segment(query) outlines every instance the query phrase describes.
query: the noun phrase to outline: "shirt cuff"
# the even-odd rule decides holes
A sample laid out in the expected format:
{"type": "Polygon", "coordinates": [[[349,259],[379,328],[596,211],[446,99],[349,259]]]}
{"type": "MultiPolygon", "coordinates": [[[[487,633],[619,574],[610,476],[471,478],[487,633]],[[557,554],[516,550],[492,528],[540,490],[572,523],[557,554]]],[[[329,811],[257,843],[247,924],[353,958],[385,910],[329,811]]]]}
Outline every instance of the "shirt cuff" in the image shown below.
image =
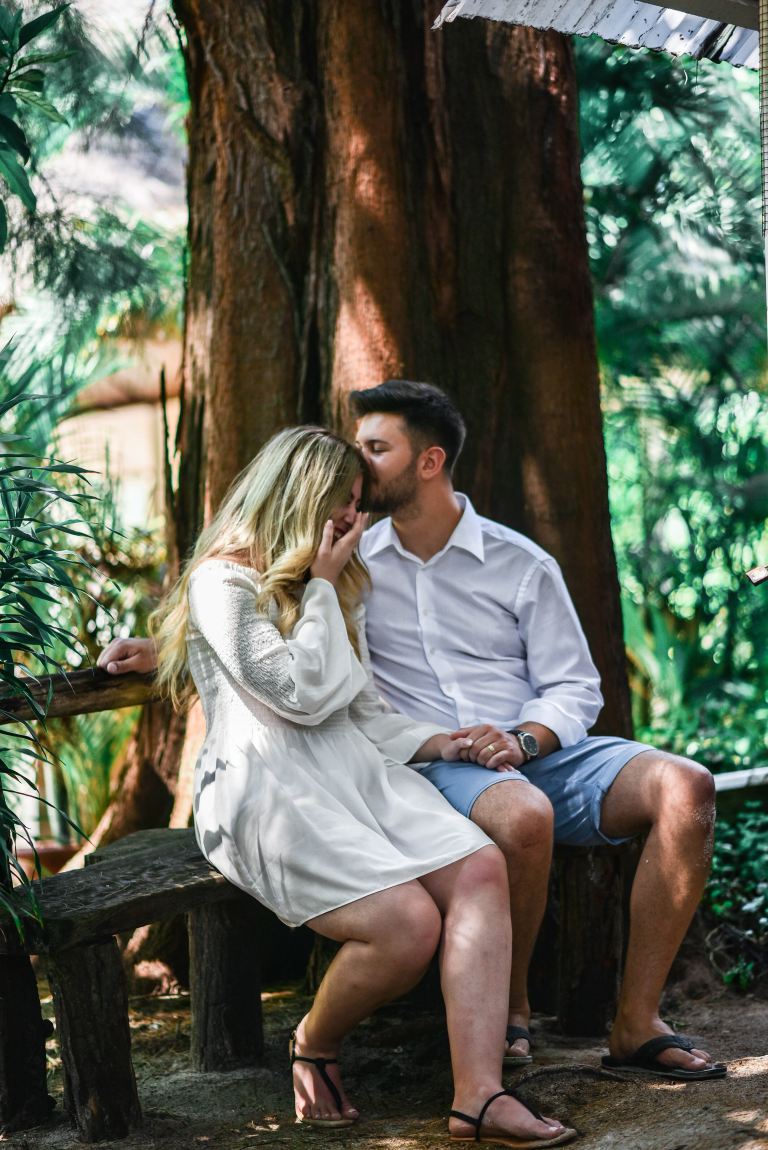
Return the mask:
{"type": "Polygon", "coordinates": [[[409,720],[407,728],[397,732],[377,745],[382,754],[394,762],[412,766],[419,769],[427,765],[426,762],[411,763],[410,761],[419,748],[433,736],[447,733],[445,728],[428,723],[415,723],[409,720]]]}
{"type": "Polygon", "coordinates": [[[557,705],[542,699],[535,699],[523,705],[516,726],[525,722],[532,722],[540,724],[550,729],[557,736],[561,748],[572,746],[582,741],[587,735],[586,727],[582,721],[566,714],[557,705]]]}

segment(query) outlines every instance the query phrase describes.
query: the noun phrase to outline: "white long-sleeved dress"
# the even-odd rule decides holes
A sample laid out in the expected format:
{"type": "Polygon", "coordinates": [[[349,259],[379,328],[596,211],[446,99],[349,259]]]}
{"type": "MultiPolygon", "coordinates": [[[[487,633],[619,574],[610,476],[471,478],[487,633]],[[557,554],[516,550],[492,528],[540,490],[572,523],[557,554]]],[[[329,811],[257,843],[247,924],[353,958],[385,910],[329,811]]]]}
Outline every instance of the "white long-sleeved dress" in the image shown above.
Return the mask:
{"type": "Polygon", "coordinates": [[[189,588],[190,623],[187,635],[189,666],[202,702],[206,723],[206,738],[196,767],[194,809],[195,832],[202,852],[227,879],[272,909],[282,921],[294,926],[363,897],[429,873],[489,845],[490,839],[475,825],[453,810],[431,783],[405,764],[425,741],[443,728],[413,721],[386,708],[373,688],[361,624],[361,663],[351,647],[333,585],[322,579],[310,579],[303,596],[300,617],[287,640],[256,606],[257,572],[224,560],[202,562],[192,574],[189,588]]]}

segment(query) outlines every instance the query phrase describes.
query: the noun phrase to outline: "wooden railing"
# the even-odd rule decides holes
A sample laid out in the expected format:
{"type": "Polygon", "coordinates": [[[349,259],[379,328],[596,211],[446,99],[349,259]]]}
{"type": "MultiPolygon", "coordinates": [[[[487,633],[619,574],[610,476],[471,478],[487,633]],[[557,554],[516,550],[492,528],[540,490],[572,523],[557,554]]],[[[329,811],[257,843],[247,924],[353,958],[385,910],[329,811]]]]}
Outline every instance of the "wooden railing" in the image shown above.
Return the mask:
{"type": "MultiPolygon", "coordinates": [[[[153,675],[132,673],[116,676],[97,668],[92,668],[25,680],[25,684],[46,712],[48,718],[63,717],[115,709],[143,704],[157,698],[153,675]],[[50,704],[45,705],[50,695],[50,704]]],[[[36,720],[38,716],[24,697],[7,692],[0,692],[0,726],[22,720],[36,720]]]]}

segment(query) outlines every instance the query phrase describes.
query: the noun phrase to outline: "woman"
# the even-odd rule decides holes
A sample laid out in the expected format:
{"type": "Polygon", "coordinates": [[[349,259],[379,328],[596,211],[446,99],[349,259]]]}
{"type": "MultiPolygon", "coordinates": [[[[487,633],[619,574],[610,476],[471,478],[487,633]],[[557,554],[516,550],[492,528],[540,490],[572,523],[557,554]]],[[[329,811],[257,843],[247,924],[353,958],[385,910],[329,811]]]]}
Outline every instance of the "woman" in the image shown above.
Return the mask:
{"type": "Polygon", "coordinates": [[[198,543],[184,575],[154,618],[160,684],[177,704],[194,681],[206,716],[206,737],[196,771],[194,810],[199,847],[217,869],[292,926],[304,924],[341,944],[310,1009],[291,1035],[291,1050],[297,1121],[319,1127],[350,1126],[359,1116],[343,1089],[336,1059],[343,1036],[378,1006],[402,994],[419,981],[441,940],[441,971],[456,1088],[449,1126],[453,1139],[494,1142],[519,1148],[562,1144],[575,1132],[533,1113],[500,1085],[511,943],[504,858],[479,828],[453,811],[431,784],[403,764],[457,756],[467,741],[386,710],[371,685],[360,605],[368,575],[355,549],[364,525],[360,507],[364,467],[354,447],[321,428],[296,428],[275,436],[237,480],[198,543]]]}

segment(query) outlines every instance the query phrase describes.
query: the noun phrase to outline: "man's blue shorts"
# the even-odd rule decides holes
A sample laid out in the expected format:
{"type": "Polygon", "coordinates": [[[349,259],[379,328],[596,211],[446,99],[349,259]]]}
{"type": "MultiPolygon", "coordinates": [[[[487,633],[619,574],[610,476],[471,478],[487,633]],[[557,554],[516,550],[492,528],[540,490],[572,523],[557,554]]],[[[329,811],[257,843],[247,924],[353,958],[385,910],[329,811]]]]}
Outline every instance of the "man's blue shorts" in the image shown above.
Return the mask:
{"type": "Polygon", "coordinates": [[[555,840],[561,843],[584,846],[627,841],[609,838],[600,831],[601,806],[605,794],[623,767],[639,753],[653,749],[649,745],[614,737],[595,736],[586,738],[574,746],[559,750],[525,765],[520,772],[497,772],[472,763],[449,763],[441,760],[426,765],[420,772],[433,783],[456,810],[468,817],[478,796],[490,786],[505,782],[530,782],[546,794],[553,806],[555,817],[555,840]]]}

